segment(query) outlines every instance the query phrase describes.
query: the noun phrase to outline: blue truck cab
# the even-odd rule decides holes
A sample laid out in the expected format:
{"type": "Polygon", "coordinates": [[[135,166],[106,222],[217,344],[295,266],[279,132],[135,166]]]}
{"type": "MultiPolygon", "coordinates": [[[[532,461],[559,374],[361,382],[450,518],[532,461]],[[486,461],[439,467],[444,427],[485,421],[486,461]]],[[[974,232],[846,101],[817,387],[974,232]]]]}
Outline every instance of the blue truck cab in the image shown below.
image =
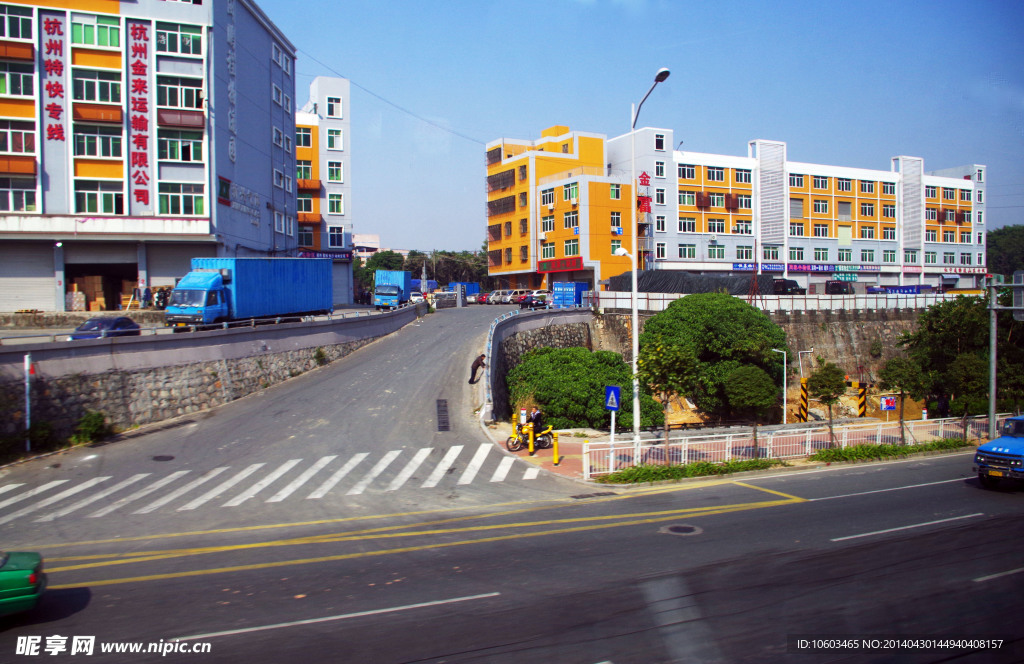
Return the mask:
{"type": "Polygon", "coordinates": [[[994,488],[1001,479],[1024,480],[1024,416],[1017,416],[1006,419],[1001,429],[999,437],[978,447],[974,460],[973,470],[978,473],[979,482],[986,488],[994,488]]]}
{"type": "Polygon", "coordinates": [[[412,284],[411,272],[397,270],[375,270],[374,304],[377,309],[394,309],[410,301],[413,289],[412,284]]]}
{"type": "Polygon", "coordinates": [[[182,278],[171,293],[165,314],[168,325],[181,325],[208,324],[228,318],[228,299],[220,271],[192,271],[182,278]]]}

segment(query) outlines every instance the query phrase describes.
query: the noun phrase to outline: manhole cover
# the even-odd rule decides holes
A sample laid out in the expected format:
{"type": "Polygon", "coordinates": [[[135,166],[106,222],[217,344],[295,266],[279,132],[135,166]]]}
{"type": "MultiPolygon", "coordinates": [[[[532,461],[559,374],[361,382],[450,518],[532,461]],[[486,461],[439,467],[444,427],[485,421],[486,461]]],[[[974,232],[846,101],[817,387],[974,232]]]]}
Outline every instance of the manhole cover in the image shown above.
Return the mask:
{"type": "Polygon", "coordinates": [[[695,526],[685,525],[671,525],[663,527],[659,530],[660,533],[684,536],[701,534],[703,532],[701,528],[695,526]]]}
{"type": "Polygon", "coordinates": [[[173,460],[175,456],[169,455],[158,455],[152,457],[152,460],[160,462],[169,461],[173,460]]]}

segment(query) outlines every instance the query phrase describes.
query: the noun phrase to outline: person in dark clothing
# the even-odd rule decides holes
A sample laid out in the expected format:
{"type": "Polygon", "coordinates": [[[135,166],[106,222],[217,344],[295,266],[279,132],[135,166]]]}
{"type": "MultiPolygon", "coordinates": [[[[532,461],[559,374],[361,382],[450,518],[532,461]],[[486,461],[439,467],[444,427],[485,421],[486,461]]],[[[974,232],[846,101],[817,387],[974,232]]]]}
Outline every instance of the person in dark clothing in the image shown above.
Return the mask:
{"type": "Polygon", "coordinates": [[[471,366],[471,376],[469,380],[469,384],[475,384],[477,381],[476,375],[478,370],[480,370],[485,367],[485,354],[480,354],[474,361],[471,366]]]}
{"type": "Polygon", "coordinates": [[[541,411],[534,405],[528,417],[528,421],[533,427],[534,434],[538,435],[544,431],[543,417],[541,411]]]}

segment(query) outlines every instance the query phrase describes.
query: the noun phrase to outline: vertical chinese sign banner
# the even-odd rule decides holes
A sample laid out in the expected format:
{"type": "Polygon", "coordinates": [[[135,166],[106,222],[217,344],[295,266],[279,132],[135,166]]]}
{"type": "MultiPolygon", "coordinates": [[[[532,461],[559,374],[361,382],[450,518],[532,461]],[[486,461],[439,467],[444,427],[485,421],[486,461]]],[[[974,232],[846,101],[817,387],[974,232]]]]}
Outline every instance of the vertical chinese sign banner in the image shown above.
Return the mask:
{"type": "Polygon", "coordinates": [[[150,111],[152,94],[151,89],[151,26],[149,22],[127,21],[127,68],[129,151],[128,174],[130,210],[132,215],[151,215],[157,198],[151,165],[151,146],[155,143],[154,136],[155,127],[151,121],[152,115],[150,111]]]}
{"type": "Polygon", "coordinates": [[[69,72],[68,57],[70,47],[65,13],[39,12],[40,43],[38,49],[42,113],[41,132],[44,139],[41,146],[42,159],[51,182],[67,183],[67,187],[43,188],[43,210],[74,212],[73,196],[69,166],[70,162],[71,136],[68,120],[71,104],[71,89],[68,83],[69,72]]]}
{"type": "MultiPolygon", "coordinates": [[[[638,217],[638,224],[644,224],[642,227],[645,231],[643,240],[638,239],[638,247],[633,249],[637,252],[638,270],[648,269],[648,264],[652,257],[651,253],[650,238],[653,235],[649,217],[652,211],[650,191],[650,177],[646,171],[641,173],[638,179],[640,187],[644,189],[637,191],[636,202],[638,217]]],[[[638,228],[637,237],[642,237],[638,228]]]]}

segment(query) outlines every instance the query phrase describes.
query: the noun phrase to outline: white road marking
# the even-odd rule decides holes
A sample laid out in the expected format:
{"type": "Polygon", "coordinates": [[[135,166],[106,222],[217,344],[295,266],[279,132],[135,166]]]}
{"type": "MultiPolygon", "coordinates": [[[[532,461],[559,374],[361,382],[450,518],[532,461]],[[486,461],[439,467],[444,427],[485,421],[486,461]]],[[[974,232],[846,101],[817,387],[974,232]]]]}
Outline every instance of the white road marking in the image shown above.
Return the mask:
{"type": "Polygon", "coordinates": [[[90,518],[101,517],[119,508],[128,503],[146,496],[190,472],[187,470],[174,472],[170,475],[155,482],[151,485],[135,493],[123,498],[108,506],[91,514],[87,515],[90,518]]]}
{"type": "Polygon", "coordinates": [[[387,468],[391,463],[401,452],[401,450],[393,450],[384,455],[359,482],[348,491],[346,495],[357,495],[362,493],[377,476],[387,468]]]}
{"type": "Polygon", "coordinates": [[[5,493],[23,485],[23,483],[16,483],[14,484],[6,485],[0,488],[0,494],[5,493]]]}
{"type": "Polygon", "coordinates": [[[540,468],[536,466],[529,466],[525,471],[523,477],[524,480],[532,480],[538,477],[540,472],[540,468]]]}
{"type": "Polygon", "coordinates": [[[502,458],[502,459],[495,471],[490,480],[492,482],[499,482],[504,481],[508,473],[517,458],[514,457],[507,456],[502,458]]]}
{"type": "Polygon", "coordinates": [[[387,491],[394,491],[401,487],[412,475],[429,455],[433,448],[421,448],[414,456],[397,476],[393,480],[387,488],[387,491]]]}
{"type": "Polygon", "coordinates": [[[493,446],[491,443],[483,443],[478,448],[471,461],[457,482],[460,485],[470,484],[475,478],[486,458],[493,446]]]}
{"type": "Polygon", "coordinates": [[[974,582],[983,582],[1016,574],[1024,572],[1024,567],[1019,568],[1003,572],[985,576],[973,579],[974,582]]]}
{"type": "Polygon", "coordinates": [[[393,613],[406,610],[446,605],[455,603],[499,596],[500,592],[492,592],[483,594],[446,599],[381,609],[371,610],[353,613],[260,626],[173,638],[167,640],[177,641],[202,640],[225,636],[230,636],[302,625],[307,625],[374,615],[393,613]]]}
{"type": "Polygon", "coordinates": [[[16,512],[7,515],[0,519],[0,524],[6,523],[26,514],[30,513],[48,506],[80,492],[104,481],[111,478],[109,476],[92,478],[82,484],[68,489],[59,494],[50,497],[16,512]]]}
{"type": "Polygon", "coordinates": [[[271,497],[265,502],[279,502],[283,500],[299,488],[315,475],[320,470],[336,458],[336,455],[330,455],[322,458],[285,487],[271,497]]]}
{"type": "Polygon", "coordinates": [[[17,495],[0,502],[0,509],[7,506],[46,491],[50,488],[63,484],[70,480],[56,480],[30,490],[22,494],[17,495]]]}
{"type": "Polygon", "coordinates": [[[317,499],[321,498],[325,495],[360,462],[369,455],[367,453],[358,453],[351,458],[344,466],[337,471],[312,493],[306,499],[317,499]]]}
{"type": "Polygon", "coordinates": [[[964,478],[951,479],[927,483],[888,488],[840,495],[808,499],[807,502],[812,502],[842,498],[852,497],[873,494],[927,486],[931,486],[940,484],[958,482],[963,482],[964,478]]]}
{"type": "Polygon", "coordinates": [[[199,486],[228,469],[228,467],[219,467],[208,472],[189,483],[177,489],[148,505],[134,512],[134,514],[143,514],[151,512],[183,495],[192,489],[199,486]]]}
{"type": "Polygon", "coordinates": [[[830,539],[833,542],[842,541],[883,534],[943,523],[972,518],[985,515],[982,512],[972,514],[927,522],[865,533],[830,539]]]}
{"type": "Polygon", "coordinates": [[[301,459],[293,459],[286,462],[250,488],[223,505],[227,507],[233,507],[238,505],[253,497],[280,477],[293,467],[302,461],[301,459]]]}
{"type": "Polygon", "coordinates": [[[265,463],[252,464],[221,484],[215,487],[183,506],[178,508],[178,511],[194,510],[206,502],[215,498],[262,467],[265,463]]]}
{"type": "Polygon", "coordinates": [[[39,518],[36,522],[48,522],[60,517],[64,516],[114,493],[124,487],[134,483],[150,475],[150,473],[141,473],[133,476],[117,484],[84,499],[72,505],[39,518]]]}
{"type": "Polygon", "coordinates": [[[457,445],[450,448],[431,474],[424,482],[420,488],[431,488],[436,486],[444,476],[450,467],[463,449],[463,445],[457,445]]]}

